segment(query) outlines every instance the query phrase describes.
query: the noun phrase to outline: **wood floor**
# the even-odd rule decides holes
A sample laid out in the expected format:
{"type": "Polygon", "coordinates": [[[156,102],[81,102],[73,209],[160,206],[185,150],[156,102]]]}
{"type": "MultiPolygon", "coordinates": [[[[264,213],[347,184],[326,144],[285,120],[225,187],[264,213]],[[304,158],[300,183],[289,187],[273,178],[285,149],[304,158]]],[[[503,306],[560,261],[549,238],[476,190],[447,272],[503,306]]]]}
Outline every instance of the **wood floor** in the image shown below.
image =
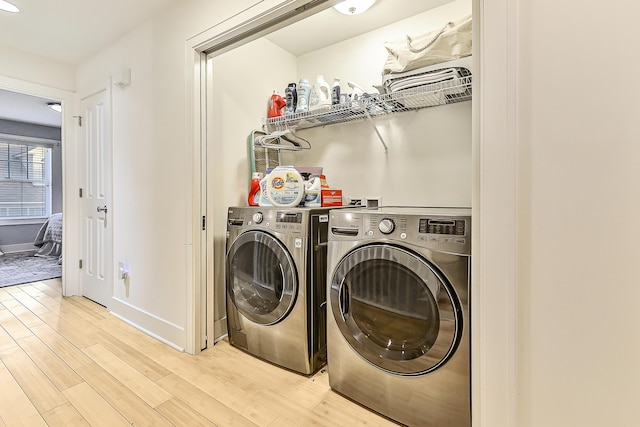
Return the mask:
{"type": "Polygon", "coordinates": [[[107,312],[104,308],[82,297],[62,298],[60,279],[0,288],[0,426],[115,426],[124,425],[147,426],[262,426],[277,427],[332,426],[394,426],[397,425],[331,391],[325,370],[312,377],[305,377],[263,362],[232,347],[225,340],[196,356],[181,353],[138,331],[107,312]]]}

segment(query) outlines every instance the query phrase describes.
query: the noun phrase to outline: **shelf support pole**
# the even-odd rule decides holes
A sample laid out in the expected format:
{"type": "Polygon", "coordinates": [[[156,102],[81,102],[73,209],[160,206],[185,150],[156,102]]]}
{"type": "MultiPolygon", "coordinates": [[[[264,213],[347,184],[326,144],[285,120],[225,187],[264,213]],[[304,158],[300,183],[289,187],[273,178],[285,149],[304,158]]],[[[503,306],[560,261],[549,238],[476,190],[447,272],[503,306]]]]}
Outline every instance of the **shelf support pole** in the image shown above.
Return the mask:
{"type": "Polygon", "coordinates": [[[365,107],[364,111],[368,121],[370,123],[378,137],[383,146],[384,146],[385,154],[388,154],[388,147],[385,142],[384,139],[378,130],[373,121],[367,109],[365,107]]]}

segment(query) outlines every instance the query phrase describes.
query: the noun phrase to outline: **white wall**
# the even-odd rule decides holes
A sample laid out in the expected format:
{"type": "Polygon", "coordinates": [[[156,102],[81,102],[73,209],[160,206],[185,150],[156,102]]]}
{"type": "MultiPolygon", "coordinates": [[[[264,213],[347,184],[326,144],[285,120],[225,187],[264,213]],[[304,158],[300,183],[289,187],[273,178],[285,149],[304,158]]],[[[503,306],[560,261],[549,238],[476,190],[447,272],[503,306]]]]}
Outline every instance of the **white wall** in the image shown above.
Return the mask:
{"type": "Polygon", "coordinates": [[[29,82],[57,89],[74,92],[75,88],[75,67],[71,65],[40,57],[0,45],[0,72],[0,76],[17,79],[22,81],[29,82]]]}
{"type": "Polygon", "coordinates": [[[589,4],[540,0],[517,2],[517,70],[517,137],[518,197],[517,296],[518,426],[634,426],[638,424],[637,406],[640,401],[640,343],[638,339],[640,323],[640,284],[637,259],[640,252],[640,180],[638,130],[640,84],[635,77],[634,64],[640,63],[640,51],[630,45],[628,41],[640,39],[637,17],[640,5],[621,0],[589,4]]]}

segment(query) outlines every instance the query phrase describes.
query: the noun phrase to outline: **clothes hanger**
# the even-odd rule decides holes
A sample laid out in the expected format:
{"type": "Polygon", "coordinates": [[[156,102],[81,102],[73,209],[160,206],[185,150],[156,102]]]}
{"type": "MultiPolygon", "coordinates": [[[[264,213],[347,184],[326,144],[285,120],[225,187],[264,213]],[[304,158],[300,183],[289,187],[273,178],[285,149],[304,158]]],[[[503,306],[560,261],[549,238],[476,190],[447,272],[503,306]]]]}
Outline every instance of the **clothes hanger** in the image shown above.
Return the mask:
{"type": "Polygon", "coordinates": [[[275,131],[265,135],[259,136],[256,138],[256,142],[260,145],[264,147],[296,151],[301,150],[311,149],[311,143],[304,138],[296,134],[291,130],[287,128],[287,129],[280,131],[275,131]]]}

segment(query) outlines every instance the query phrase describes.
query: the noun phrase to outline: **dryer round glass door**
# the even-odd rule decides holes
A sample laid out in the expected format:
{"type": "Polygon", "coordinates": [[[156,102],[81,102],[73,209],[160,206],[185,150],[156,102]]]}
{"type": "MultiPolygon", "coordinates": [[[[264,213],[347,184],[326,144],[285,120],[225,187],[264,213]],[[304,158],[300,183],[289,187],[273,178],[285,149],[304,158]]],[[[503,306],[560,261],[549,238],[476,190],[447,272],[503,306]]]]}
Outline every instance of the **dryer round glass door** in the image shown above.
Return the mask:
{"type": "Polygon", "coordinates": [[[341,260],[332,274],[329,295],[333,315],[342,334],[352,348],[369,362],[388,372],[405,375],[417,375],[429,372],[446,362],[454,352],[462,333],[462,313],[458,299],[446,277],[433,265],[419,255],[403,248],[384,244],[372,244],[352,250],[341,260]]]}
{"type": "Polygon", "coordinates": [[[259,324],[266,325],[277,323],[287,315],[294,303],[298,285],[293,261],[289,253],[279,240],[268,234],[260,231],[247,231],[236,238],[228,250],[226,265],[227,270],[226,279],[227,292],[240,314],[252,321],[259,324]]]}

